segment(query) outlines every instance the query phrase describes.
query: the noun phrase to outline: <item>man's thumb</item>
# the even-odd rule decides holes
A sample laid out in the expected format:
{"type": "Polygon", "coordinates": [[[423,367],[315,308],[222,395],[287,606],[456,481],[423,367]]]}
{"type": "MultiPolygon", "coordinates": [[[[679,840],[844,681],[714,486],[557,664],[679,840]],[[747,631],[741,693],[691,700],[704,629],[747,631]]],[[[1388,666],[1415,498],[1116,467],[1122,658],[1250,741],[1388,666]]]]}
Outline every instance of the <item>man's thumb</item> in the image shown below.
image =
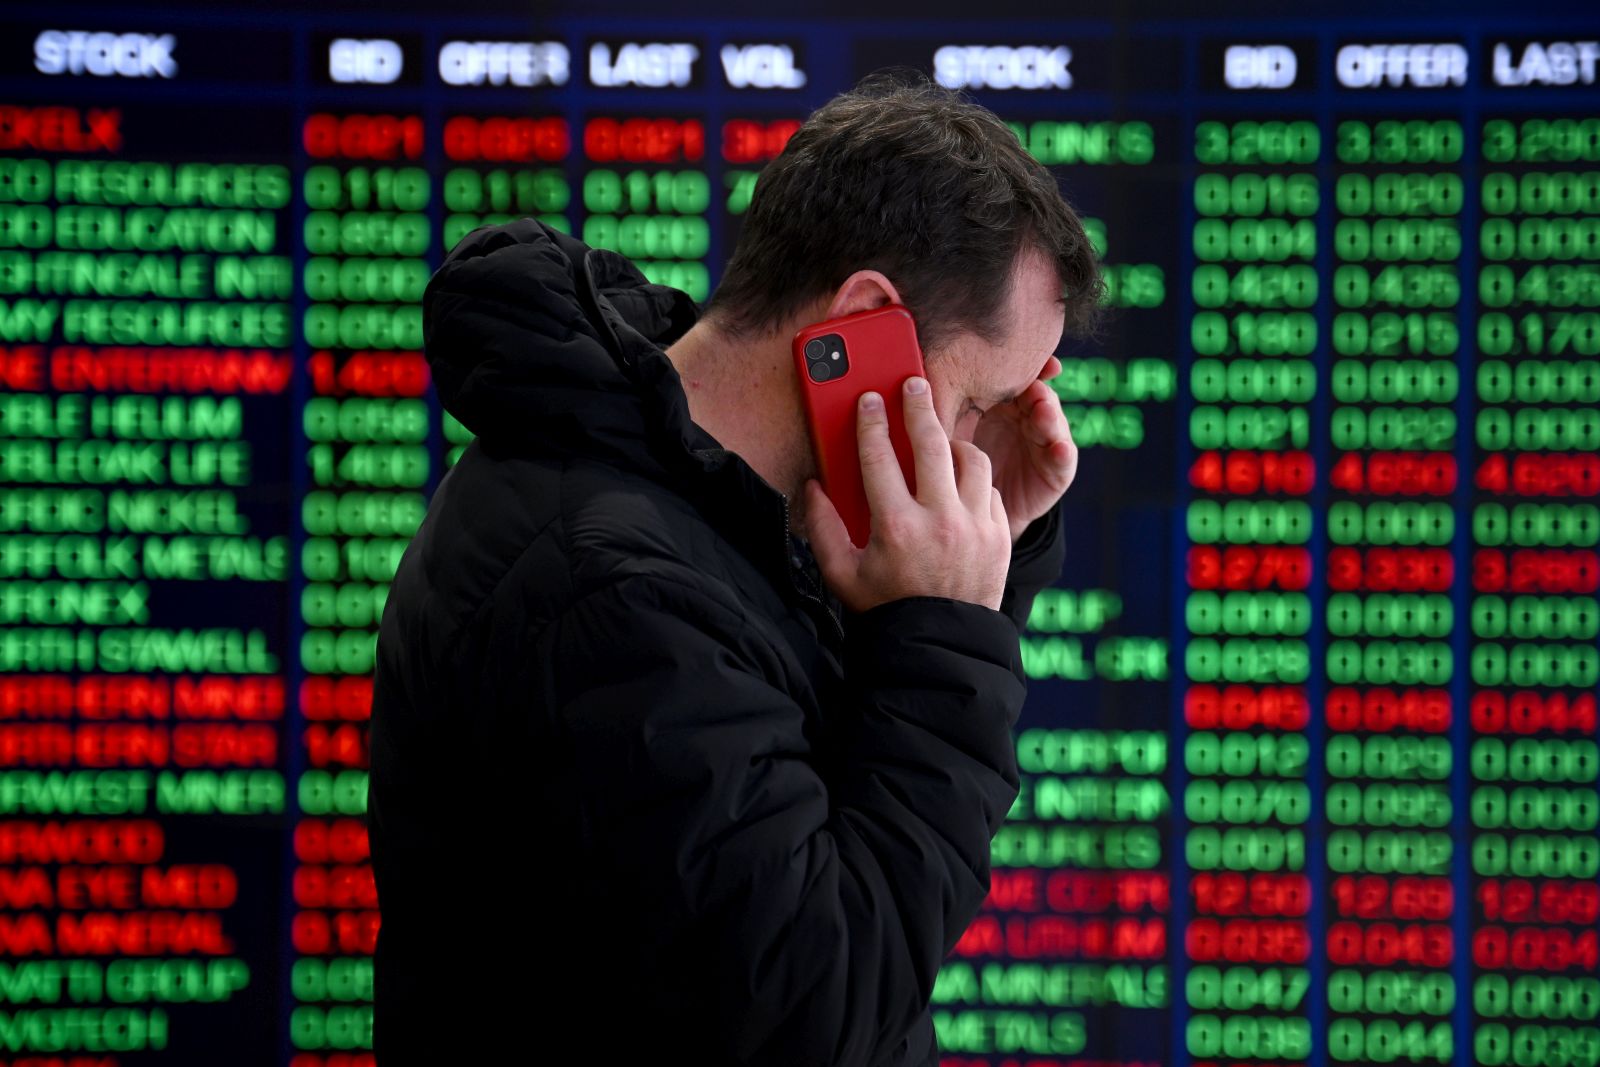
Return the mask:
{"type": "Polygon", "coordinates": [[[806,504],[805,521],[812,550],[824,577],[837,588],[847,559],[856,549],[850,539],[846,525],[818,482],[808,478],[804,487],[806,504]]]}

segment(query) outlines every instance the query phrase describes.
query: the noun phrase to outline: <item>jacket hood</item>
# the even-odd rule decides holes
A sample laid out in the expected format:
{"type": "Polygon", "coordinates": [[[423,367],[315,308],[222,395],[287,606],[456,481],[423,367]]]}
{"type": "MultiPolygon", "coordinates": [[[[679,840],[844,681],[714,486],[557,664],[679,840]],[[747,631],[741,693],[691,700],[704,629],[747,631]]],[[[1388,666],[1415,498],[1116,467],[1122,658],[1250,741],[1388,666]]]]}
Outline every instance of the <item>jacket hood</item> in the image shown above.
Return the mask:
{"type": "Polygon", "coordinates": [[[651,470],[671,465],[659,445],[676,445],[675,452],[720,446],[691,421],[677,370],[660,350],[682,336],[698,317],[698,308],[685,292],[649,282],[628,259],[612,251],[596,249],[537,220],[528,218],[478,229],[459,242],[431,278],[423,297],[424,349],[442,405],[478,437],[522,451],[548,455],[600,457],[651,470]]]}
{"type": "Polygon", "coordinates": [[[781,544],[770,526],[784,525],[785,496],[692,420],[679,374],[662,349],[683,336],[699,317],[699,308],[685,292],[649,281],[627,258],[610,250],[596,249],[537,220],[526,219],[477,229],[461,240],[430,279],[423,297],[424,352],[442,405],[487,445],[518,453],[596,459],[631,469],[674,486],[759,557],[770,555],[781,544]]]}

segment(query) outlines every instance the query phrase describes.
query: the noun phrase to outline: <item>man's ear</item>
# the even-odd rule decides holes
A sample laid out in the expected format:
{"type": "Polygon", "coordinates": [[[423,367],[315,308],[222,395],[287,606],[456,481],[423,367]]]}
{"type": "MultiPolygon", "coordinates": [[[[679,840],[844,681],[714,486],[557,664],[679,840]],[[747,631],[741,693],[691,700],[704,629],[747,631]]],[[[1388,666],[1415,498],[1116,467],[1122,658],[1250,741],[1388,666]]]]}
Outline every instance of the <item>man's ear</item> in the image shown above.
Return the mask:
{"type": "Polygon", "coordinates": [[[901,303],[898,291],[885,275],[875,270],[866,269],[853,272],[836,291],[829,305],[826,317],[832,319],[857,312],[874,309],[892,303],[901,303]]]}

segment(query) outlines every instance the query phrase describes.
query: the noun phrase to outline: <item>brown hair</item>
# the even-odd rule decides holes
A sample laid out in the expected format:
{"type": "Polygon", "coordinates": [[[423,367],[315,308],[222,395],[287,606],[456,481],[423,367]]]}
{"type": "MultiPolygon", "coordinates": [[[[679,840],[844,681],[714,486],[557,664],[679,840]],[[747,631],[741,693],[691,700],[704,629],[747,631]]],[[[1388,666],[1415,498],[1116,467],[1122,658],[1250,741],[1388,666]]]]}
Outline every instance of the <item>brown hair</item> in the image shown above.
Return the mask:
{"type": "Polygon", "coordinates": [[[1063,198],[1054,176],[1025,150],[1014,132],[992,112],[962,94],[939,86],[917,71],[895,69],[874,73],[814,111],[759,176],[736,250],[704,311],[729,333],[769,332],[814,299],[832,292],[856,269],[877,269],[892,281],[915,318],[923,350],[935,349],[960,328],[996,343],[1004,324],[999,320],[1013,283],[1015,258],[1030,244],[1056,263],[1062,283],[1067,333],[1081,336],[1094,332],[1105,287],[1080,217],[1063,198]]]}

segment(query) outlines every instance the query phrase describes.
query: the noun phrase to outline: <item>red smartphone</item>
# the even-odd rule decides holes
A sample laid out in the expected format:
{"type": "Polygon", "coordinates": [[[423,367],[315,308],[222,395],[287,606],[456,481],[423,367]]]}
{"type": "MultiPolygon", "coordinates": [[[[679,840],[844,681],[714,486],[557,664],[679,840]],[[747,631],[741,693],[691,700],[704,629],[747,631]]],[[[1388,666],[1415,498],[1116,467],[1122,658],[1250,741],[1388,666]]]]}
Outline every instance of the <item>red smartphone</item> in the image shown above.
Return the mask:
{"type": "Polygon", "coordinates": [[[860,466],[856,415],[860,394],[874,390],[884,399],[890,439],[910,492],[915,493],[915,460],[903,417],[903,381],[912,375],[926,377],[914,322],[908,309],[896,303],[809,325],[795,335],[792,345],[819,481],[846,525],[852,543],[864,549],[870,536],[870,512],[860,466]]]}

